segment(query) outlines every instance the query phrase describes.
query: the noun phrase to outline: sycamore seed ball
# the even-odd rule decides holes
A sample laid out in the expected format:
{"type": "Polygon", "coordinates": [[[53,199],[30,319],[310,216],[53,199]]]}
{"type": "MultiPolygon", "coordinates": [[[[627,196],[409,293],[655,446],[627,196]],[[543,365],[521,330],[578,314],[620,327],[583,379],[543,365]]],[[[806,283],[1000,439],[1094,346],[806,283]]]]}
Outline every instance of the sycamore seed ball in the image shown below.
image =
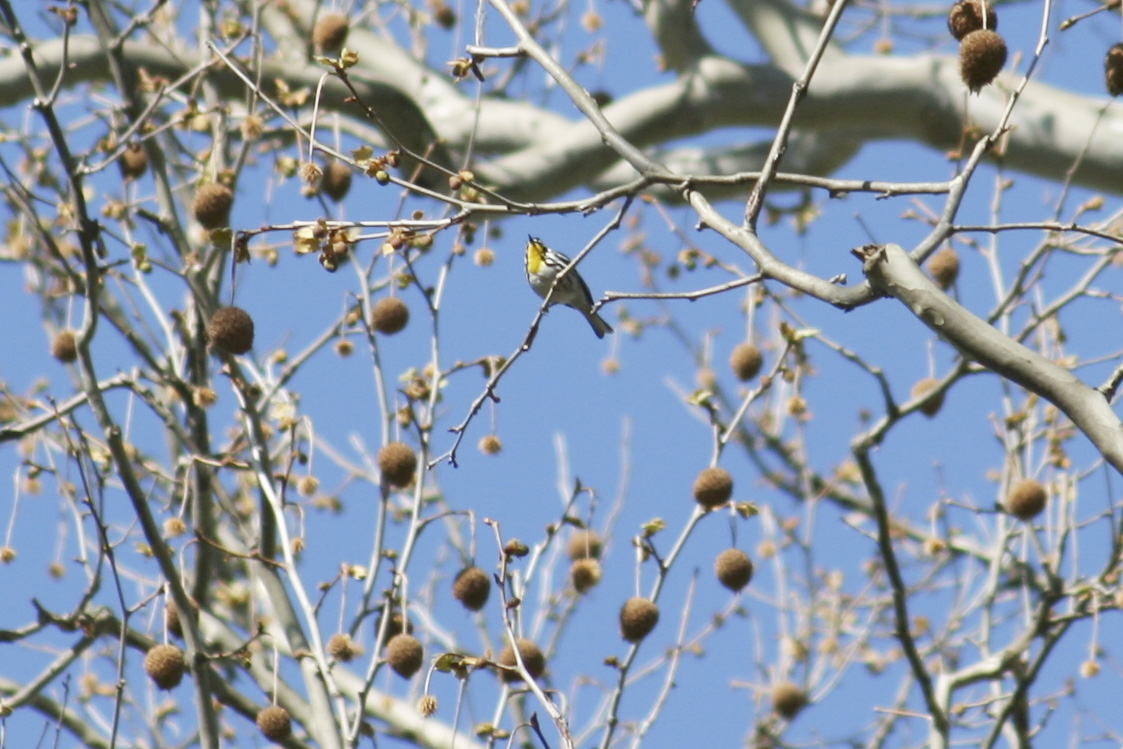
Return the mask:
{"type": "Polygon", "coordinates": [[[69,330],[62,330],[54,338],[51,345],[51,350],[52,356],[61,362],[67,363],[74,362],[77,358],[76,337],[73,331],[69,330]]]}
{"type": "MultiPolygon", "coordinates": [[[[912,389],[911,394],[913,398],[918,398],[936,389],[939,385],[939,380],[932,378],[925,378],[916,383],[912,389]]],[[[920,409],[927,417],[932,418],[938,413],[942,406],[944,399],[944,392],[938,395],[930,398],[921,405],[920,409]]]]}
{"type": "Polygon", "coordinates": [[[981,29],[968,33],[960,43],[960,76],[971,92],[976,93],[984,86],[990,84],[1002,69],[1007,59],[1007,49],[1004,39],[997,33],[988,29],[981,29]]]}
{"type": "Polygon", "coordinates": [[[1108,92],[1112,97],[1116,97],[1123,93],[1123,43],[1116,43],[1107,52],[1104,65],[1105,71],[1105,84],[1108,92]]]}
{"type": "Polygon", "coordinates": [[[327,647],[327,652],[336,660],[342,662],[348,662],[354,659],[357,655],[361,653],[361,649],[353,640],[349,634],[343,633],[337,633],[330,638],[327,647]]]}
{"type": "Polygon", "coordinates": [[[637,643],[643,640],[658,623],[659,611],[655,603],[649,599],[637,596],[629,599],[622,607],[619,618],[622,637],[628,642],[637,643]]]}
{"type": "Polygon", "coordinates": [[[438,707],[438,701],[436,697],[426,694],[419,699],[417,706],[418,712],[424,717],[429,717],[437,711],[438,707]]]}
{"type": "Polygon", "coordinates": [[[208,408],[214,405],[218,399],[218,394],[213,388],[201,387],[195,389],[192,394],[192,399],[194,404],[204,408],[208,408]]]}
{"type": "Polygon", "coordinates": [[[453,595],[466,608],[472,611],[478,611],[484,607],[489,597],[491,581],[487,573],[481,568],[477,566],[471,566],[462,570],[455,579],[453,585],[453,595]]]}
{"type": "Polygon", "coordinates": [[[183,638],[183,632],[182,625],[177,607],[174,600],[169,598],[165,605],[165,626],[168,633],[178,638],[183,638]]]}
{"type": "Polygon", "coordinates": [[[384,446],[379,452],[377,460],[383,479],[396,488],[403,488],[409,485],[413,479],[417,464],[417,458],[412,448],[407,444],[400,442],[391,442],[384,446]]]}
{"type": "Polygon", "coordinates": [[[960,267],[958,252],[949,247],[945,247],[933,254],[928,263],[928,269],[937,285],[944,290],[948,289],[957,279],[960,267]]]}
{"type": "Polygon", "coordinates": [[[740,343],[733,351],[730,358],[730,365],[734,373],[740,381],[745,382],[756,376],[761,370],[763,363],[763,354],[755,344],[749,343],[740,343]]]}
{"type": "Polygon", "coordinates": [[[339,202],[345,198],[349,191],[352,181],[352,173],[350,168],[344,163],[337,161],[332,161],[324,172],[321,181],[320,189],[335,202],[339,202]]]}
{"type": "Polygon", "coordinates": [[[486,435],[480,440],[479,447],[480,451],[488,455],[495,455],[502,451],[502,440],[496,435],[486,435]]]}
{"type": "Polygon", "coordinates": [[[349,20],[342,14],[333,12],[322,15],[317,21],[313,28],[312,35],[313,44],[316,49],[323,52],[339,50],[346,40],[349,32],[349,20]]]}
{"type": "Polygon", "coordinates": [[[405,328],[409,320],[409,308],[399,297],[384,297],[377,302],[373,310],[373,324],[376,331],[385,335],[393,335],[405,328]]]}
{"type": "Polygon", "coordinates": [[[443,29],[452,29],[455,25],[457,21],[457,14],[446,2],[439,2],[434,5],[433,10],[434,19],[443,29]]]}
{"type": "Polygon", "coordinates": [[[167,539],[176,538],[183,535],[187,530],[187,526],[184,520],[176,515],[165,519],[162,525],[163,536],[167,539]]]}
{"type": "MultiPolygon", "coordinates": [[[[956,40],[960,41],[971,32],[984,28],[981,0],[961,0],[954,4],[949,12],[947,21],[949,31],[956,40]]],[[[997,15],[992,5],[988,2],[986,6],[986,28],[996,32],[998,23],[997,15]]]]}
{"type": "Polygon", "coordinates": [[[1047,495],[1045,488],[1039,481],[1032,479],[1026,479],[1018,482],[1010,490],[1005,501],[1005,509],[1011,514],[1024,521],[1028,521],[1035,517],[1042,512],[1046,505],[1047,495]]]}
{"type": "Polygon", "coordinates": [[[292,732],[291,719],[289,712],[285,708],[278,706],[269,706],[260,711],[257,716],[256,722],[263,735],[271,741],[278,742],[284,741],[291,737],[292,732]]]}
{"type": "Polygon", "coordinates": [[[569,559],[574,560],[585,558],[599,559],[602,551],[602,541],[597,532],[590,530],[580,530],[572,534],[569,538],[566,549],[569,559]]]}
{"type": "Polygon", "coordinates": [[[599,560],[592,558],[576,559],[571,565],[570,578],[577,593],[583,594],[600,583],[602,575],[602,570],[599,560]]]}
{"type": "Polygon", "coordinates": [[[193,213],[197,221],[205,228],[209,230],[221,228],[229,225],[229,218],[234,200],[234,195],[231,189],[225,185],[218,183],[207,183],[198,188],[193,203],[193,213]]]}
{"type": "MultiPolygon", "coordinates": [[[[536,643],[528,639],[521,638],[517,640],[518,652],[528,673],[536,679],[545,671],[546,660],[544,655],[536,643]]],[[[514,668],[517,664],[513,648],[508,643],[501,652],[497,660],[500,665],[514,668]]],[[[521,676],[515,671],[503,669],[499,671],[501,678],[508,683],[522,680],[521,676]]]]}
{"type": "MultiPolygon", "coordinates": [[[[404,619],[401,611],[395,610],[392,614],[387,626],[386,639],[389,640],[404,631],[411,634],[413,630],[412,622],[404,619]]],[[[377,633],[381,627],[381,616],[375,626],[375,633],[377,633]]]]}
{"type": "Polygon", "coordinates": [[[781,682],[773,687],[771,697],[773,708],[777,713],[786,719],[793,719],[808,703],[808,698],[805,692],[792,682],[781,682]]]}
{"type": "Polygon", "coordinates": [[[123,177],[128,180],[134,180],[143,176],[147,169],[148,165],[148,156],[146,150],[138,143],[132,143],[123,151],[118,161],[119,167],[123,177]]]}
{"type": "Polygon", "coordinates": [[[722,505],[728,501],[732,495],[733,483],[730,474],[720,467],[711,467],[703,470],[697,477],[693,486],[693,496],[696,501],[708,509],[713,509],[722,505]]]}
{"type": "Polygon", "coordinates": [[[387,661],[395,673],[407,679],[413,676],[421,667],[423,663],[423,649],[419,640],[411,635],[407,634],[398,634],[387,643],[387,661]]]}
{"type": "Polygon", "coordinates": [[[166,644],[161,644],[155,646],[148,651],[144,659],[144,668],[146,672],[159,688],[163,690],[170,690],[180,683],[184,674],[186,665],[182,650],[174,645],[166,644]]]}
{"type": "Polygon", "coordinates": [[[254,339],[254,323],[250,315],[241,308],[233,306],[219,308],[213,315],[208,330],[208,336],[211,343],[214,347],[231,354],[238,355],[244,354],[252,348],[254,339]]]}
{"type": "Polygon", "coordinates": [[[751,581],[754,569],[752,561],[744,551],[736,548],[730,548],[719,554],[715,561],[715,574],[723,586],[734,592],[739,592],[751,581]]]}
{"type": "Polygon", "coordinates": [[[308,497],[314,496],[319,486],[319,481],[315,476],[307,475],[300,478],[297,483],[297,488],[298,492],[301,496],[308,497]]]}

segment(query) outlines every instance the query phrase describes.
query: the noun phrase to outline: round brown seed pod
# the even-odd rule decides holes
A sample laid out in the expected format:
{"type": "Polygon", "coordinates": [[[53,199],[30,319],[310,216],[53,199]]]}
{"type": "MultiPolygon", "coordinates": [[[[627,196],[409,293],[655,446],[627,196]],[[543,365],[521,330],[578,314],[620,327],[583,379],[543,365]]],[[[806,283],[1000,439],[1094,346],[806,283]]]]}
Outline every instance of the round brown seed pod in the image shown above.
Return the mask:
{"type": "Polygon", "coordinates": [[[348,194],[352,181],[352,173],[350,168],[344,163],[337,161],[332,161],[324,172],[321,182],[321,190],[335,202],[340,202],[348,194]]]}
{"type": "Polygon", "coordinates": [[[937,285],[942,289],[947,290],[957,279],[960,268],[958,252],[949,247],[945,247],[932,255],[928,262],[928,269],[937,285]]]}
{"type": "Polygon", "coordinates": [[[471,566],[462,570],[456,577],[453,584],[453,595],[466,608],[472,611],[478,611],[484,607],[489,597],[491,582],[488,573],[478,566],[471,566]]]}
{"type": "Polygon", "coordinates": [[[146,672],[161,690],[170,690],[180,683],[184,674],[186,666],[183,651],[174,645],[166,644],[161,644],[153,647],[146,654],[144,660],[144,668],[146,672]]]}
{"type": "Polygon", "coordinates": [[[744,551],[736,548],[731,548],[724,551],[716,558],[714,567],[716,576],[723,586],[734,592],[739,592],[751,581],[754,569],[752,561],[744,551]]]}
{"type": "Polygon", "coordinates": [[[703,470],[697,477],[693,486],[693,496],[696,501],[708,509],[713,509],[722,505],[728,501],[732,495],[733,483],[730,474],[720,467],[711,467],[703,470]]]}
{"type": "MultiPolygon", "coordinates": [[[[413,629],[412,622],[405,620],[400,610],[395,610],[392,614],[387,626],[386,640],[388,640],[403,632],[403,620],[405,624],[404,631],[408,634],[412,633],[413,629]]],[[[375,626],[375,632],[376,636],[381,626],[381,615],[375,626]]]]}
{"type": "MultiPolygon", "coordinates": [[[[932,418],[938,413],[942,406],[944,401],[944,394],[942,392],[927,399],[920,407],[921,412],[925,414],[928,418],[932,418]]],[[[912,398],[919,398],[936,389],[940,385],[939,380],[932,378],[924,378],[915,384],[911,391],[912,398]]]]}
{"type": "Polygon", "coordinates": [[[1108,93],[1113,97],[1119,96],[1123,91],[1123,43],[1115,43],[1108,51],[1105,57],[1105,82],[1108,93]]]}
{"type": "Polygon", "coordinates": [[[427,694],[418,699],[417,710],[423,717],[429,717],[437,711],[439,705],[437,697],[427,694]]]}
{"type": "Polygon", "coordinates": [[[144,147],[137,143],[131,143],[122,153],[118,160],[118,164],[123,177],[128,180],[135,180],[144,175],[148,167],[148,156],[144,147]]]}
{"type": "Polygon", "coordinates": [[[407,444],[400,442],[390,442],[379,451],[377,460],[383,479],[395,488],[403,488],[409,485],[413,479],[417,464],[417,458],[412,448],[407,444]]]}
{"type": "Polygon", "coordinates": [[[408,634],[398,634],[387,643],[387,662],[396,673],[404,678],[410,678],[420,669],[423,663],[423,647],[418,639],[408,634]]]}
{"type": "Polygon", "coordinates": [[[602,575],[602,569],[599,560],[591,558],[576,559],[572,564],[570,570],[570,579],[577,593],[583,594],[600,583],[602,575]]]}
{"type": "Polygon", "coordinates": [[[165,607],[165,628],[168,633],[178,638],[183,638],[183,632],[182,625],[177,607],[174,600],[169,598],[166,602],[165,607]]]}
{"type": "Polygon", "coordinates": [[[263,708],[256,717],[256,722],[263,735],[271,741],[278,742],[284,741],[291,737],[292,732],[291,719],[289,712],[285,708],[276,705],[263,708]]]}
{"type": "Polygon", "coordinates": [[[772,688],[771,697],[773,709],[780,715],[789,720],[795,717],[808,703],[808,696],[802,689],[793,683],[785,681],[777,684],[772,688]]]}
{"type": "Polygon", "coordinates": [[[652,601],[646,598],[637,596],[629,599],[621,609],[619,620],[622,637],[628,642],[637,643],[643,640],[652,630],[658,622],[659,612],[657,605],[652,601]]]}
{"type": "Polygon", "coordinates": [[[53,357],[62,362],[67,363],[74,362],[77,358],[76,337],[73,331],[69,330],[62,330],[56,334],[51,344],[51,352],[53,357]]]}
{"type": "Polygon", "coordinates": [[[1002,36],[988,29],[981,29],[968,33],[960,43],[960,76],[971,92],[978,92],[982,87],[991,83],[1002,69],[1007,59],[1007,48],[1002,36]]]}
{"type": "Polygon", "coordinates": [[[218,183],[207,183],[198,188],[193,203],[193,213],[197,221],[205,228],[210,230],[228,226],[230,214],[234,200],[234,195],[231,189],[225,185],[218,183]]]}
{"type": "Polygon", "coordinates": [[[220,307],[212,317],[208,330],[208,338],[213,346],[225,352],[236,355],[244,354],[252,348],[254,339],[254,323],[250,315],[241,308],[234,306],[220,307]]]}
{"type": "Polygon", "coordinates": [[[1039,481],[1032,479],[1025,479],[1018,482],[1010,489],[1004,504],[1007,512],[1024,521],[1028,521],[1035,517],[1044,510],[1047,499],[1047,494],[1045,488],[1039,481]]]}
{"type": "Polygon", "coordinates": [[[342,662],[349,662],[362,652],[362,648],[346,633],[337,633],[330,638],[327,647],[327,652],[336,660],[342,662]]]}
{"type": "Polygon", "coordinates": [[[399,297],[384,297],[377,302],[373,310],[373,324],[376,331],[385,335],[393,335],[405,328],[409,320],[409,308],[399,297]]]}
{"type": "MultiPolygon", "coordinates": [[[[958,42],[971,32],[984,28],[981,0],[961,0],[952,6],[949,12],[947,20],[949,32],[958,42]]],[[[986,5],[986,21],[985,28],[993,31],[997,30],[998,21],[996,13],[989,1],[986,5]]]]}
{"type": "Polygon", "coordinates": [[[435,21],[444,29],[451,29],[455,27],[457,20],[457,14],[446,2],[439,2],[434,5],[433,10],[433,16],[435,21]]]}
{"type": "Polygon", "coordinates": [[[312,39],[314,47],[321,52],[334,51],[342,47],[347,38],[349,31],[349,21],[345,15],[333,12],[322,15],[313,26],[312,39]]]}
{"type": "Polygon", "coordinates": [[[568,539],[566,549],[569,559],[574,560],[585,558],[599,559],[602,551],[602,541],[596,531],[586,529],[574,532],[568,539]]]}
{"type": "Polygon", "coordinates": [[[165,539],[177,538],[187,532],[187,524],[181,517],[173,516],[165,519],[162,525],[162,529],[165,539]]]}
{"type": "Polygon", "coordinates": [[[742,382],[750,380],[760,372],[763,364],[763,354],[755,344],[749,343],[742,343],[734,348],[730,358],[730,366],[737,377],[742,382]]]}
{"type": "Polygon", "coordinates": [[[483,436],[479,443],[479,448],[484,454],[491,455],[495,455],[502,451],[502,441],[497,435],[491,434],[483,436]]]}
{"type": "MultiPolygon", "coordinates": [[[[521,637],[517,642],[519,654],[528,673],[536,680],[545,670],[546,660],[544,655],[535,642],[521,637]]],[[[517,665],[513,647],[508,643],[501,652],[497,660],[500,665],[513,668],[517,665]]],[[[506,683],[521,681],[522,677],[515,671],[501,669],[498,674],[506,683]]]]}

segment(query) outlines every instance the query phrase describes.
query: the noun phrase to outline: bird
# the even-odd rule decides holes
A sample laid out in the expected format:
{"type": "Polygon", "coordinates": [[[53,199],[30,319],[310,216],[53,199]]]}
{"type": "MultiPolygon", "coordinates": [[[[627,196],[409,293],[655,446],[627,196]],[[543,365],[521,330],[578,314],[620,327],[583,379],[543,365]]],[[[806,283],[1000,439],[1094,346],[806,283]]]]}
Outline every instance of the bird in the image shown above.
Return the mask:
{"type": "MultiPolygon", "coordinates": [[[[528,235],[525,258],[526,273],[529,284],[540,297],[546,298],[558,274],[572,262],[567,256],[548,247],[541,239],[528,235]]],[[[549,304],[562,304],[583,313],[598,338],[603,338],[606,333],[614,332],[612,327],[593,310],[593,298],[586,283],[574,267],[564,277],[558,285],[549,304]]]]}

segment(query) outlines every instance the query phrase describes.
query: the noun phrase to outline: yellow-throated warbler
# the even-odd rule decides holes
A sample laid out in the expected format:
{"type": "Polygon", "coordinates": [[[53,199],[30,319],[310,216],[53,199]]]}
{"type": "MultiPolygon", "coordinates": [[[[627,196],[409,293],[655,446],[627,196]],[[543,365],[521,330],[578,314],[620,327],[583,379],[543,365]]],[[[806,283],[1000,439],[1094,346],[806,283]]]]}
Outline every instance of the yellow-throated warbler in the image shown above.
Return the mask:
{"type": "MultiPolygon", "coordinates": [[[[526,249],[525,263],[528,282],[541,298],[545,298],[559,273],[570,264],[571,260],[563,254],[549,248],[541,239],[530,236],[526,249]]],[[[602,318],[592,310],[593,298],[587,285],[575,268],[569,271],[558,285],[551,299],[551,304],[562,304],[577,310],[583,314],[599,338],[603,338],[606,332],[613,332],[613,328],[602,318]]]]}

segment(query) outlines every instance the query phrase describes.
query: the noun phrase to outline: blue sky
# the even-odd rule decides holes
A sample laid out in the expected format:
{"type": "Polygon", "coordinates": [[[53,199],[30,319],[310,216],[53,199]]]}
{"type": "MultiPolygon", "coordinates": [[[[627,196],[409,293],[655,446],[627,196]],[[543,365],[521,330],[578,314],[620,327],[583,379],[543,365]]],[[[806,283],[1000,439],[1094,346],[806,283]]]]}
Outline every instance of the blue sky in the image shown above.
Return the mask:
{"type": "MultiPolygon", "coordinates": [[[[550,683],[568,696],[579,729],[601,696],[594,687],[572,688],[578,674],[602,685],[615,677],[603,659],[626,652],[616,630],[616,609],[635,589],[633,537],[645,521],[661,516],[669,526],[655,541],[664,554],[694,509],[689,486],[712,452],[710,428],[682,396],[697,387],[697,365],[668,329],[652,326],[636,338],[621,331],[600,343],[577,313],[559,308],[548,313],[533,348],[514,366],[472,426],[460,451],[460,467],[438,466],[435,480],[451,507],[498,521],[504,536],[535,543],[560,515],[558,445],[564,443],[569,477],[596,491],[595,526],[601,527],[618,495],[624,498],[601,583],[559,638],[559,656],[549,664],[550,683]],[[475,443],[493,428],[504,442],[499,456],[480,455],[475,443]],[[620,363],[616,375],[603,373],[609,357],[620,363]]],[[[863,591],[874,546],[864,526],[824,503],[796,502],[766,488],[748,459],[734,445],[720,461],[735,476],[735,499],[751,501],[798,525],[810,551],[784,550],[789,579],[779,580],[777,563],[756,556],[767,534],[763,518],[732,521],[724,514],[710,515],[695,530],[662,593],[663,620],[640,652],[639,668],[660,658],[677,630],[687,595],[693,595],[686,631],[694,635],[731,601],[710,572],[715,554],[735,542],[757,559],[757,575],[740,602],[745,611],[704,641],[701,657],[686,656],[647,745],[683,747],[704,739],[721,747],[742,743],[762,702],[755,698],[781,665],[776,609],[781,589],[796,597],[823,569],[839,570],[851,595],[863,591]]],[[[993,435],[1002,384],[989,374],[958,383],[936,420],[915,416],[898,427],[874,457],[895,515],[921,521],[937,497],[992,508],[1003,453],[993,435]]],[[[515,351],[539,306],[523,277],[522,246],[530,232],[572,255],[611,218],[610,210],[596,214],[511,218],[457,261],[448,281],[440,327],[442,364],[515,351]],[[496,262],[486,269],[470,262],[479,245],[495,250],[496,262]]],[[[261,366],[278,347],[298,352],[338,315],[357,280],[349,266],[333,275],[282,247],[280,264],[239,266],[235,300],[254,315],[257,333],[253,355],[261,366]]],[[[803,298],[792,305],[809,325],[883,370],[900,401],[920,377],[947,372],[955,357],[895,301],[882,301],[848,313],[803,298]]],[[[879,201],[861,194],[830,202],[814,193],[824,216],[799,237],[787,221],[761,233],[778,254],[826,276],[844,271],[855,284],[861,271],[848,249],[870,241],[859,215],[879,241],[914,242],[926,228],[901,216],[917,205],[939,210],[940,197],[879,201]]],[[[324,491],[336,491],[345,477],[326,457],[326,445],[357,461],[355,439],[376,450],[380,423],[367,353],[358,339],[354,357],[320,354],[292,383],[323,442],[313,464],[324,491]]],[[[72,523],[49,483],[41,497],[23,496],[12,528],[18,561],[0,569],[0,579],[15,603],[0,618],[0,629],[20,627],[32,619],[31,596],[60,611],[74,604],[79,574],[49,582],[43,572],[53,560],[74,556],[72,523]]],[[[806,348],[817,371],[802,391],[815,416],[806,426],[806,446],[821,470],[846,458],[864,407],[880,416],[880,396],[871,378],[814,340],[806,348]]],[[[26,279],[18,265],[0,265],[0,315],[11,333],[0,359],[0,380],[20,394],[45,377],[46,393],[60,398],[73,391],[69,372],[51,358],[38,302],[23,292],[26,279]]],[[[795,721],[789,741],[840,741],[876,716],[870,705],[891,705],[903,672],[884,615],[876,624],[889,668],[880,676],[851,665],[841,683],[795,721]]],[[[378,492],[355,483],[341,490],[342,514],[307,513],[304,581],[330,580],[341,562],[366,563],[378,492]]],[[[1121,665],[1108,653],[1099,683],[1076,676],[1094,633],[1088,623],[1076,625],[1055,654],[1037,697],[1076,679],[1076,696],[1063,700],[1042,742],[1066,738],[1072,712],[1086,711],[1110,731],[1123,731],[1108,702],[1121,665]]],[[[670,314],[695,341],[710,335],[713,366],[723,387],[737,393],[725,361],[745,334],[744,291],[691,302],[628,302],[629,314],[648,319],[670,314]]],[[[1055,38],[1040,73],[1044,80],[1098,96],[1102,53],[1118,36],[1118,23],[1096,17],[1055,38]]],[[[893,141],[868,147],[836,177],[945,180],[954,170],[940,152],[893,141]]],[[[243,228],[322,215],[316,204],[300,197],[296,179],[266,189],[261,176],[240,182],[232,225],[243,228]]],[[[616,95],[657,80],[646,39],[638,32],[610,43],[603,72],[584,74],[616,95]]],[[[594,293],[640,289],[638,264],[618,251],[626,235],[611,235],[580,267],[594,293]]],[[[416,314],[406,332],[380,344],[387,379],[426,363],[430,347],[418,289],[401,292],[416,314]]],[[[1081,304],[1063,318],[1072,349],[1090,356],[1116,352],[1107,321],[1118,305],[1105,301],[1081,304]]],[[[475,368],[449,377],[431,443],[436,454],[452,446],[447,429],[460,421],[485,382],[475,368]]],[[[1016,186],[1004,196],[1001,219],[1044,218],[1057,187],[1016,174],[1016,186]]],[[[343,215],[357,220],[399,216],[399,191],[357,178],[343,215]]],[[[698,16],[721,50],[755,63],[761,53],[713,1],[699,4],[698,16]]],[[[913,611],[939,626],[952,601],[978,583],[970,563],[958,562],[940,579],[958,581],[915,601],[913,611]]],[[[443,551],[444,533],[436,523],[423,535],[415,563],[422,588],[436,569],[436,592],[454,576],[459,562],[443,551]]],[[[958,298],[980,314],[995,304],[982,257],[964,252],[958,298]]],[[[712,232],[692,233],[695,219],[686,209],[671,206],[666,212],[699,248],[748,269],[747,259],[712,232]]],[[[474,653],[486,645],[456,604],[438,595],[432,619],[474,653]]],[[[1016,51],[1030,52],[1038,30],[1038,9],[1003,8],[1000,28],[1016,51]]],[[[663,684],[663,669],[628,690],[621,713],[627,720],[643,719],[663,684]]],[[[643,214],[644,247],[672,259],[683,245],[654,211],[643,214]]],[[[960,219],[990,221],[995,170],[981,169],[960,219]]],[[[50,653],[7,645],[3,677],[21,680],[42,669],[50,653]]],[[[1090,517],[1114,497],[1117,478],[1098,472],[1082,483],[1081,513],[1090,517]]],[[[94,349],[101,377],[133,366],[126,350],[106,331],[94,349]]],[[[10,746],[31,746],[46,726],[39,716],[23,712],[5,721],[10,746]]],[[[490,675],[478,674],[467,706],[469,722],[488,721],[495,708],[490,675]]],[[[151,592],[156,564],[138,559],[130,542],[120,552],[143,573],[125,584],[130,603],[151,592]]],[[[1006,233],[1000,238],[1002,267],[1009,273],[1039,237],[1006,233]]],[[[987,542],[994,517],[951,507],[948,521],[987,542]]],[[[215,435],[232,425],[236,400],[224,378],[216,377],[215,435]]],[[[453,241],[446,233],[416,266],[424,284],[433,284],[453,241]]],[[[728,279],[701,269],[661,283],[664,290],[687,290],[728,279]]],[[[141,409],[131,438],[161,456],[164,441],[141,409]]],[[[167,309],[183,305],[183,289],[175,280],[157,273],[150,277],[167,309]]],[[[120,535],[131,529],[122,494],[110,487],[105,504],[120,535]]],[[[1077,549],[1087,570],[1099,569],[1107,527],[1077,549]]],[[[920,718],[902,723],[892,745],[923,743],[928,725],[920,718]]],[[[477,562],[490,571],[497,556],[491,534],[478,523],[477,562]]],[[[115,169],[96,179],[96,209],[121,190],[115,169]]],[[[1120,634],[1117,615],[1105,614],[1094,636],[1107,647],[1120,634]]],[[[627,5],[598,5],[608,24],[635,24],[627,5]]],[[[433,685],[449,721],[455,681],[438,675],[433,685]]],[[[565,50],[571,53],[588,42],[576,24],[583,9],[573,9],[565,50]]],[[[1052,266],[1042,288],[1047,297],[1064,287],[1068,269],[1052,266]]],[[[0,474],[11,476],[22,456],[8,444],[0,447],[0,474]]],[[[902,548],[902,563],[913,583],[929,568],[902,548]]],[[[696,140],[702,145],[753,137],[730,129],[696,140]]],[[[499,635],[497,596],[484,613],[492,643],[499,635]]],[[[332,632],[340,600],[332,593],[320,620],[332,632]]],[[[375,686],[406,696],[401,680],[383,673],[375,686]]],[[[1093,385],[1103,380],[1113,361],[1080,371],[1093,385]]],[[[541,611],[541,587],[523,604],[528,622],[541,611]]],[[[760,311],[755,335],[767,337],[777,318],[760,311]]],[[[1001,621],[994,630],[996,648],[1018,627],[1001,621]]],[[[568,116],[573,110],[555,90],[547,102],[568,116]]],[[[923,41],[896,36],[901,54],[923,46],[923,41]]],[[[655,576],[649,562],[641,571],[641,591],[649,590],[655,576]]],[[[1071,452],[1087,462],[1087,444],[1078,436],[1071,452]]],[[[868,52],[879,35],[871,31],[855,47],[868,52]]],[[[356,253],[365,264],[378,248],[369,242],[356,253]]],[[[10,128],[26,114],[10,108],[3,117],[10,128]]],[[[1061,3],[1055,20],[1084,9],[1061,3]]],[[[802,680],[815,659],[785,675],[802,680]]],[[[62,636],[43,639],[44,649],[70,642],[62,636]]],[[[1017,621],[1014,594],[1001,609],[1017,621]]],[[[541,76],[531,75],[532,98],[539,98],[541,76]]],[[[1102,215],[1118,210],[1118,199],[1109,196],[1102,215]]],[[[778,205],[798,199],[791,193],[771,196],[778,205]]],[[[1118,294],[1118,278],[1108,275],[1103,284],[1118,294]]],[[[924,28],[935,36],[943,22],[938,17],[924,28]]],[[[110,663],[89,665],[108,679],[110,663]]],[[[177,721],[189,728],[194,716],[188,709],[177,721]]],[[[121,414],[129,404],[120,396],[111,399],[121,414]]],[[[182,685],[173,695],[186,702],[190,689],[182,685]]],[[[728,203],[725,215],[738,215],[741,205],[728,203]]],[[[114,606],[109,585],[98,596],[114,606]]],[[[602,313],[616,325],[617,308],[602,313]]],[[[0,510],[13,503],[0,491],[0,510]]]]}

